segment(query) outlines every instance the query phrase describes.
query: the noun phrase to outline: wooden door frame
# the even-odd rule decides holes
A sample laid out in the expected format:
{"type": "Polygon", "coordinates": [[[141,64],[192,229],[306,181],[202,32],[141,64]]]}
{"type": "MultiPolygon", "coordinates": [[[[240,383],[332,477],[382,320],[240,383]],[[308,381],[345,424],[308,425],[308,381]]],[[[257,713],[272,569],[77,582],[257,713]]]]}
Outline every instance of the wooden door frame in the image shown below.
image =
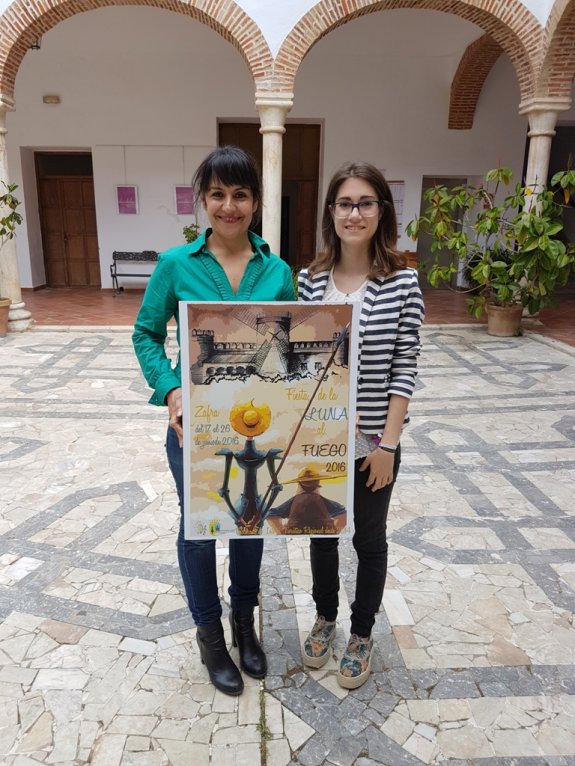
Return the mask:
{"type": "MultiPolygon", "coordinates": [[[[39,161],[41,156],[88,156],[93,161],[93,155],[92,151],[88,149],[82,150],[52,150],[34,149],[34,168],[36,184],[36,194],[42,246],[42,253],[46,282],[47,284],[47,273],[45,248],[46,249],[44,225],[42,211],[40,189],[40,181],[46,178],[58,180],[69,178],[74,178],[82,180],[91,180],[95,193],[94,174],[88,175],[68,175],[40,176],[39,161]]],[[[64,237],[64,233],[62,230],[62,236],[66,253],[66,278],[69,283],[70,277],[68,270],[68,252],[67,241],[64,237]]],[[[92,287],[101,289],[101,272],[100,270],[99,285],[92,287]]],[[[60,200],[60,206],[62,210],[62,200],[60,200]]]]}
{"type": "MultiPolygon", "coordinates": [[[[315,222],[313,242],[313,250],[314,256],[317,250],[318,237],[321,227],[321,203],[323,160],[324,134],[325,121],[321,119],[307,118],[287,118],[285,125],[288,130],[290,126],[312,126],[318,128],[317,165],[316,173],[313,181],[315,185],[315,222]]],[[[216,144],[220,146],[220,125],[249,125],[259,128],[261,122],[256,118],[220,118],[216,122],[216,144]]],[[[296,183],[312,179],[285,178],[285,153],[284,148],[282,144],[282,181],[292,181],[296,183]]],[[[304,263],[299,261],[298,255],[298,263],[292,264],[292,268],[301,268],[304,263]]]]}

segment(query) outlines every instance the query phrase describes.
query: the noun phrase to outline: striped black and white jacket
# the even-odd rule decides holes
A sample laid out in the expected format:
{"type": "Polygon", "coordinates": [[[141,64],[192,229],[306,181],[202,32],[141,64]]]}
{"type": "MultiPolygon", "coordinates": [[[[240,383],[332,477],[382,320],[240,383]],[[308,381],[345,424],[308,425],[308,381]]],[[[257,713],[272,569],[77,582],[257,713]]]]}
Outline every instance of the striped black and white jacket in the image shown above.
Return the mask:
{"type": "MultiPolygon", "coordinates": [[[[381,434],[385,425],[390,394],[395,394],[410,398],[414,389],[417,372],[417,358],[421,349],[419,330],[424,318],[424,305],[415,269],[407,268],[394,273],[388,277],[369,280],[360,314],[357,410],[360,430],[369,435],[381,434]]],[[[330,275],[327,270],[310,277],[305,269],[300,272],[298,280],[298,298],[304,301],[322,301],[330,275]]],[[[407,414],[404,423],[410,421],[407,414]]]]}

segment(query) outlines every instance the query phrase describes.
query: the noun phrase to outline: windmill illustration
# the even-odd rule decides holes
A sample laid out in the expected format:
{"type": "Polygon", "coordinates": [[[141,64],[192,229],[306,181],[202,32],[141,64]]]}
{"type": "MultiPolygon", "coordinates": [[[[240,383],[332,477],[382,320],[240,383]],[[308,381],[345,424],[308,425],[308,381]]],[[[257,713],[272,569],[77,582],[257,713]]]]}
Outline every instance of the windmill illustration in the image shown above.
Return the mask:
{"type": "MultiPolygon", "coordinates": [[[[230,308],[230,322],[240,322],[254,331],[253,341],[247,342],[219,342],[214,336],[214,332],[208,329],[192,330],[192,335],[200,345],[200,352],[190,370],[193,383],[208,384],[217,380],[238,378],[245,379],[255,374],[262,379],[272,380],[308,377],[315,377],[323,367],[337,340],[338,332],[334,333],[332,338],[302,343],[293,342],[290,336],[294,329],[310,320],[320,309],[307,307],[305,312],[278,311],[275,307],[268,312],[245,305],[238,305],[230,308]]],[[[338,359],[340,364],[346,364],[346,353],[343,347],[338,359]]]]}

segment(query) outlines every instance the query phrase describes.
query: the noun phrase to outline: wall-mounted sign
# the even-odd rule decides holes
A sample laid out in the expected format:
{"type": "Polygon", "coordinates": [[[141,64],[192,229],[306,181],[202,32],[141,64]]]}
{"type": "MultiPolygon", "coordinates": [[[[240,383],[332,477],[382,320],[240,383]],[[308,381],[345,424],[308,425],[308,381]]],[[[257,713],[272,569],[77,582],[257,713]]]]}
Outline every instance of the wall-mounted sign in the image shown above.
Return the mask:
{"type": "Polygon", "coordinates": [[[138,203],[137,186],[133,185],[119,185],[116,187],[117,195],[117,204],[118,214],[125,215],[133,215],[138,213],[138,203]]]}
{"type": "Polygon", "coordinates": [[[192,186],[179,185],[175,187],[175,198],[176,214],[181,215],[193,215],[195,211],[193,188],[192,186]]]}

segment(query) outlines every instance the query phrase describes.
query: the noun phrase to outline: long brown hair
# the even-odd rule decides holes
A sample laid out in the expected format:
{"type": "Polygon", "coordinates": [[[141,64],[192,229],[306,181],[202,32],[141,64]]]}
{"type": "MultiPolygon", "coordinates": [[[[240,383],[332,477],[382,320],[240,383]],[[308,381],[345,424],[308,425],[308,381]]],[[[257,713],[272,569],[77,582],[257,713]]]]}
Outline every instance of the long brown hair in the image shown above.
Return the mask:
{"type": "Polygon", "coordinates": [[[330,182],[324,204],[322,222],[323,252],[318,254],[308,268],[308,273],[312,275],[321,271],[330,270],[341,258],[341,242],[336,232],[331,207],[336,200],[340,186],[349,178],[360,178],[372,186],[381,205],[381,211],[377,229],[370,245],[371,270],[369,274],[370,278],[387,276],[395,271],[405,268],[407,262],[405,256],[396,249],[397,241],[397,221],[391,191],[382,173],[374,166],[365,162],[345,162],[335,173],[330,182]]]}

